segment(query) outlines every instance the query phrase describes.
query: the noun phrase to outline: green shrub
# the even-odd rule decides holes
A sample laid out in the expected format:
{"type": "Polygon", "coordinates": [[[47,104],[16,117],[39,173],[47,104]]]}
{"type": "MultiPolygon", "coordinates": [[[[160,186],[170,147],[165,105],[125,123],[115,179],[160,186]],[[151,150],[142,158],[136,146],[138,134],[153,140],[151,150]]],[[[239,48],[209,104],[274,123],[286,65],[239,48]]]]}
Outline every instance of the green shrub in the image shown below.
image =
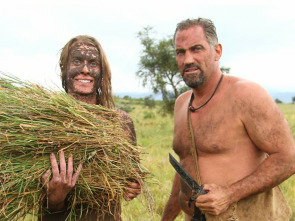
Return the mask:
{"type": "Polygon", "coordinates": [[[144,105],[150,108],[154,108],[156,104],[155,100],[154,100],[152,95],[148,96],[144,98],[144,105]]]}
{"type": "Polygon", "coordinates": [[[146,119],[150,119],[155,118],[155,114],[151,111],[144,111],[144,117],[142,118],[146,119]]]}

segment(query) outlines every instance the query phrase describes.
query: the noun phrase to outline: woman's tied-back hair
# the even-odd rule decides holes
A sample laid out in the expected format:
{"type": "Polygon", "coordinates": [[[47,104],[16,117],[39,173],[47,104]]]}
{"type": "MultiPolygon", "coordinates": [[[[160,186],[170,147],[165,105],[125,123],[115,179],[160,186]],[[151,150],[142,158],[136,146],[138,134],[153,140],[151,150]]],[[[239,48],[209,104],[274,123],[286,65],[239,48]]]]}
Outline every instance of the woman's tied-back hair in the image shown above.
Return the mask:
{"type": "Polygon", "coordinates": [[[211,20],[203,18],[200,18],[196,19],[188,19],[184,20],[177,24],[176,30],[175,31],[173,40],[175,41],[176,33],[179,31],[185,30],[191,27],[199,25],[199,26],[203,27],[204,32],[207,40],[210,46],[213,47],[218,43],[218,39],[216,31],[216,28],[214,24],[211,20]]]}
{"type": "Polygon", "coordinates": [[[67,69],[69,54],[72,47],[77,42],[85,44],[97,48],[99,55],[99,61],[101,76],[99,80],[98,87],[96,92],[97,104],[110,108],[114,108],[115,106],[112,94],[111,79],[111,72],[109,64],[105,54],[99,42],[94,38],[90,36],[85,35],[81,35],[73,38],[63,47],[61,52],[59,66],[60,64],[62,85],[66,92],[68,92],[68,87],[66,79],[67,75],[67,69]]]}

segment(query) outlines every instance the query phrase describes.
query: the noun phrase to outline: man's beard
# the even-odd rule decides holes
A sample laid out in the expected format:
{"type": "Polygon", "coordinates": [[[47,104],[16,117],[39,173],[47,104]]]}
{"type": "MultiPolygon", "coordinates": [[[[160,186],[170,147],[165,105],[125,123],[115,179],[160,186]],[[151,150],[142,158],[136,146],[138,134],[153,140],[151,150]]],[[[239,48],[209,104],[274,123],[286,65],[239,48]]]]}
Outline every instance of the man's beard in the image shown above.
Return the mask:
{"type": "Polygon", "coordinates": [[[193,64],[189,64],[191,65],[186,65],[184,66],[182,76],[185,83],[188,87],[193,88],[195,89],[204,84],[204,83],[206,79],[204,72],[202,70],[199,65],[193,64]],[[198,76],[195,74],[185,74],[185,69],[190,68],[192,67],[195,67],[199,69],[200,70],[200,74],[198,76]]]}

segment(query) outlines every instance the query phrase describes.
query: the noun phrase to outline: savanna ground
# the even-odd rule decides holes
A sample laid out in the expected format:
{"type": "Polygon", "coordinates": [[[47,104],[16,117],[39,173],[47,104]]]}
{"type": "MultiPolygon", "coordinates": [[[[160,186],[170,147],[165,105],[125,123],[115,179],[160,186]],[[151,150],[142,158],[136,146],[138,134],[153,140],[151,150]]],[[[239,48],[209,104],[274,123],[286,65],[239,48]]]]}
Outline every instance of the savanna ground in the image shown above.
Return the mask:
{"type": "MultiPolygon", "coordinates": [[[[173,116],[168,114],[164,117],[160,112],[161,110],[159,105],[151,109],[145,106],[143,100],[125,99],[116,100],[120,106],[127,108],[134,122],[136,130],[138,143],[142,148],[145,153],[142,156],[142,164],[151,172],[152,176],[149,180],[148,178],[146,185],[153,199],[153,212],[148,211],[148,205],[143,196],[141,196],[128,203],[124,201],[122,206],[123,210],[123,221],[132,221],[136,220],[143,221],[154,221],[160,220],[165,204],[168,200],[171,189],[173,177],[175,172],[168,160],[168,153],[173,153],[172,147],[173,131],[173,116]]],[[[292,220],[295,220],[295,174],[281,185],[281,188],[289,203],[293,212],[292,220]]],[[[279,105],[285,116],[295,138],[295,104],[281,104],[279,105]]],[[[182,213],[175,220],[179,221],[185,219],[182,213]]]]}

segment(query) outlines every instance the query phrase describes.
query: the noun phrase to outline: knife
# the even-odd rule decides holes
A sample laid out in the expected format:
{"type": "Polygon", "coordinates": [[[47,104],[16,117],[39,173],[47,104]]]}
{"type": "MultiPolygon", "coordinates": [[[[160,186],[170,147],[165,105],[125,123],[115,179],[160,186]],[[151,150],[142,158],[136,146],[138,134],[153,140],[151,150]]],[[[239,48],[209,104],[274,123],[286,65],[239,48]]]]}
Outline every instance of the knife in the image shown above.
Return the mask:
{"type": "MultiPolygon", "coordinates": [[[[200,186],[187,172],[178,162],[169,152],[169,159],[170,163],[174,168],[181,178],[190,188],[193,191],[193,195],[191,196],[188,204],[190,208],[191,203],[200,195],[208,193],[208,191],[203,190],[203,185],[200,186]]],[[[201,221],[206,220],[205,216],[204,215],[199,209],[200,208],[195,207],[194,210],[194,214],[192,220],[196,220],[196,221],[200,220],[201,221]]]]}
{"type": "Polygon", "coordinates": [[[171,164],[179,175],[180,175],[181,178],[194,192],[195,193],[200,195],[205,194],[208,192],[203,190],[203,185],[198,185],[197,183],[177,161],[169,152],[169,160],[171,164]]]}

